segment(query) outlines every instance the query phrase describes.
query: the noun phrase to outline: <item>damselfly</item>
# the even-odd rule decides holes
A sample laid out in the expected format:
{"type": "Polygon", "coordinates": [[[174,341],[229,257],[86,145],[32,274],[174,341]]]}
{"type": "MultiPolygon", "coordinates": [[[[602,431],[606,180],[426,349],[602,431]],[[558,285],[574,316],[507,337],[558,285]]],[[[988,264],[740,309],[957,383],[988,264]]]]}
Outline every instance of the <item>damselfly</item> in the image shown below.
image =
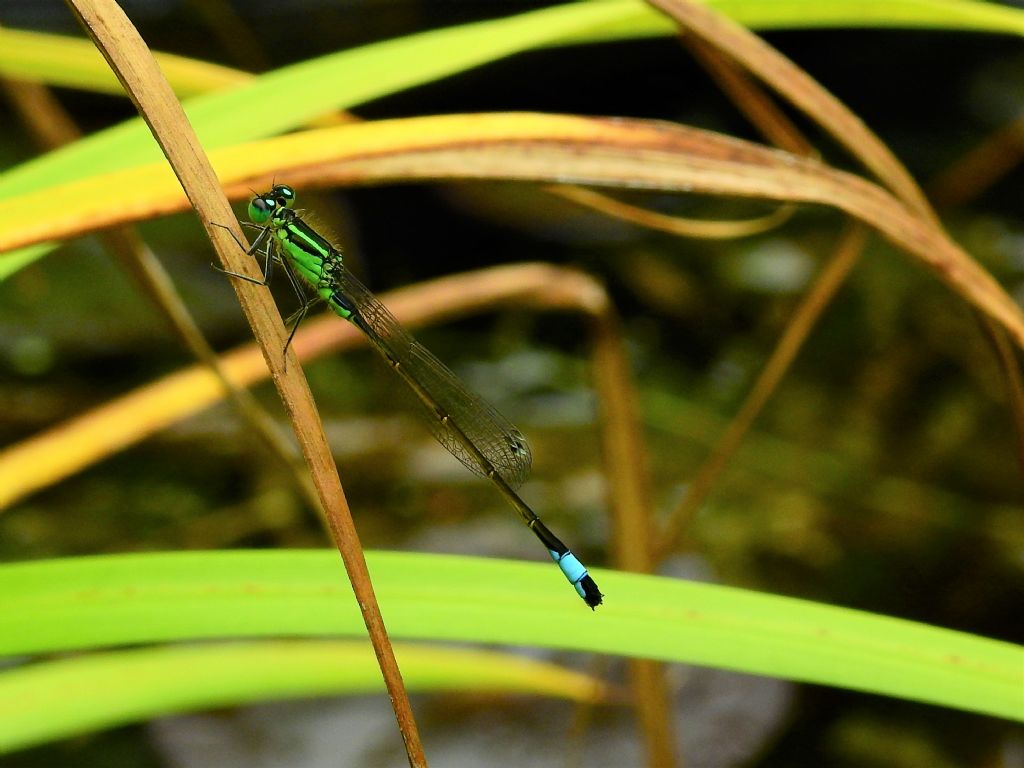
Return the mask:
{"type": "Polygon", "coordinates": [[[247,253],[265,255],[262,282],[237,273],[228,274],[263,285],[269,284],[274,263],[280,264],[302,303],[285,347],[289,345],[299,323],[311,307],[323,300],[337,314],[355,325],[413,392],[426,415],[434,437],[471,471],[490,480],[542,543],[581,598],[592,608],[601,604],[603,595],[579,559],[554,535],[516,492],[530,470],[532,458],[525,437],[487,402],[467,389],[456,375],[410,335],[375,296],[346,268],[341,253],[302,219],[294,208],[295,191],[286,185],[275,185],[270,191],[253,198],[248,207],[249,219],[261,230],[247,253]],[[313,288],[316,295],[309,299],[299,280],[313,288]]]}

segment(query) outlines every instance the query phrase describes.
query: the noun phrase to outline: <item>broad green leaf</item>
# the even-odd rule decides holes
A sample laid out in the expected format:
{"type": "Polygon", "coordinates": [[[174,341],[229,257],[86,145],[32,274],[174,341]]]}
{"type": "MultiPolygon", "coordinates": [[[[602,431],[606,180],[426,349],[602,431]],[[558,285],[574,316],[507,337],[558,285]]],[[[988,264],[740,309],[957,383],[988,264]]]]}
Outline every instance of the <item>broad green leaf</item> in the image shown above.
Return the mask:
{"type": "MultiPolygon", "coordinates": [[[[351,695],[385,691],[380,671],[368,642],[310,641],[295,640],[167,646],[92,654],[26,665],[0,673],[0,753],[95,730],[176,713],[273,700],[328,695],[351,695]]],[[[411,692],[493,692],[543,695],[577,701],[600,701],[604,684],[586,675],[552,664],[503,653],[466,649],[448,649],[406,643],[394,645],[406,687],[411,692]]]]}
{"type": "MultiPolygon", "coordinates": [[[[436,555],[377,552],[366,556],[391,637],[539,646],[690,663],[853,689],[1023,720],[1024,650],[1015,645],[898,619],[725,587],[610,571],[593,572],[607,599],[595,613],[586,608],[552,565],[436,555]]],[[[328,635],[363,636],[364,628],[335,552],[320,551],[173,553],[95,557],[0,565],[0,653],[11,655],[185,639],[328,635]]]]}

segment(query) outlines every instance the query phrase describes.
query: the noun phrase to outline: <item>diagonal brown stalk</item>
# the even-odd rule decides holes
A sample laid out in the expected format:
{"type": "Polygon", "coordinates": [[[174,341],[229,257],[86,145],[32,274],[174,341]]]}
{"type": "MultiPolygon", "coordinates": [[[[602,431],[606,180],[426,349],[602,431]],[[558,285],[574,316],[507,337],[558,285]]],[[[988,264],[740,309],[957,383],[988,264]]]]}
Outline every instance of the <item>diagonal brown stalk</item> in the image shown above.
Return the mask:
{"type": "Polygon", "coordinates": [[[1024,161],[1024,113],[987,137],[976,146],[953,162],[950,166],[933,177],[926,186],[935,205],[940,209],[959,207],[970,203],[1024,161]]]}
{"type": "Polygon", "coordinates": [[[785,375],[812,329],[856,263],[868,235],[864,227],[853,224],[842,236],[835,252],[797,308],[780,339],[740,408],[688,485],[686,492],[671,516],[664,531],[657,537],[659,558],[676,548],[684,538],[694,516],[705,501],[757,418],[785,375]]]}
{"type": "MultiPolygon", "coordinates": [[[[233,282],[244,312],[252,327],[294,427],[350,579],[394,708],[410,766],[428,765],[401,676],[374,593],[358,537],[312,396],[293,351],[283,360],[284,328],[268,293],[240,279],[233,282]]],[[[69,0],[69,5],[112,68],[154,135],[202,222],[226,270],[249,275],[254,268],[236,244],[244,239],[214,172],[171,89],[138,32],[113,0],[69,0]]]]}

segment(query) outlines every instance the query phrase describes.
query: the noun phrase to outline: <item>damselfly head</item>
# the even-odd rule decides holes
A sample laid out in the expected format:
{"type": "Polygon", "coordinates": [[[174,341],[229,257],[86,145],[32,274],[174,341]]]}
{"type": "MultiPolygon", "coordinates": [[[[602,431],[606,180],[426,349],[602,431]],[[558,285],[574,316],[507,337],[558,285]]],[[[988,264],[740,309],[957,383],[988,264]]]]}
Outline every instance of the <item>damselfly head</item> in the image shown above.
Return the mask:
{"type": "Polygon", "coordinates": [[[251,221],[259,225],[267,225],[276,216],[280,217],[282,212],[291,208],[294,203],[296,196],[295,191],[290,186],[275,184],[270,191],[262,194],[257,194],[251,201],[248,208],[248,214],[251,221]]]}

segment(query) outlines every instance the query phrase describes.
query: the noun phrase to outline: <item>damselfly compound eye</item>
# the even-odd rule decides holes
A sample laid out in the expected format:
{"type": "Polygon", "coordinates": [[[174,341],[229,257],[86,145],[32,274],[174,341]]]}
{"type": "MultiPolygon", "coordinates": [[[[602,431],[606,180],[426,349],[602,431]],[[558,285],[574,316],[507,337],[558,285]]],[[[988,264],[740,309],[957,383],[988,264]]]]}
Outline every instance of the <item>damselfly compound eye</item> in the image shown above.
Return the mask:
{"type": "Polygon", "coordinates": [[[263,225],[267,223],[271,217],[278,204],[274,199],[268,199],[267,195],[255,197],[250,203],[248,209],[248,214],[251,221],[256,224],[263,225]]]}

